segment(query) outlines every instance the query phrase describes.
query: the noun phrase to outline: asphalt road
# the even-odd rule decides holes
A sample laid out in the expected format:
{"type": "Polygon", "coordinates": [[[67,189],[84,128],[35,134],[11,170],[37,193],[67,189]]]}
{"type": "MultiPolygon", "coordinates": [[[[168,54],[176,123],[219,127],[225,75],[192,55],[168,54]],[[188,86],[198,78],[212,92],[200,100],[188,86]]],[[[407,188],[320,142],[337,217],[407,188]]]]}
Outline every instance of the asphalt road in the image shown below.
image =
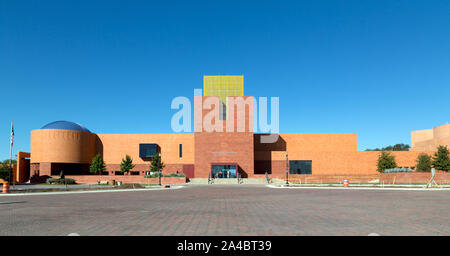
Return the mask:
{"type": "Polygon", "coordinates": [[[450,191],[411,191],[300,189],[271,188],[261,185],[223,185],[195,186],[191,185],[180,189],[126,192],[63,194],[4,197],[0,195],[0,235],[65,235],[76,233],[83,236],[90,235],[360,235],[365,236],[371,233],[382,235],[450,235],[450,191]]]}

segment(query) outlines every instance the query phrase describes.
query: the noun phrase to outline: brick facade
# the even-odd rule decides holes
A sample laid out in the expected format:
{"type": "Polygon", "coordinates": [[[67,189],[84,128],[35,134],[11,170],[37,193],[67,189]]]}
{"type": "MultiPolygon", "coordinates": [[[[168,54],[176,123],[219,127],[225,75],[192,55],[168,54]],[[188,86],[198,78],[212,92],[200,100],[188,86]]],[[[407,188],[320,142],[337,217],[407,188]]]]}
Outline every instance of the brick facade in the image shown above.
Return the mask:
{"type": "MultiPolygon", "coordinates": [[[[245,96],[224,98],[226,93],[222,97],[194,95],[194,133],[172,134],[96,134],[84,131],[57,129],[39,129],[31,132],[31,143],[30,176],[17,173],[18,177],[44,177],[55,176],[63,169],[66,175],[79,174],[86,174],[86,180],[91,180],[89,173],[89,164],[95,154],[101,154],[106,164],[106,177],[121,177],[132,180],[141,180],[150,167],[150,160],[141,158],[139,152],[139,144],[156,144],[160,150],[162,160],[165,164],[163,174],[176,173],[185,173],[190,178],[207,178],[213,164],[237,165],[239,173],[244,177],[263,177],[266,172],[274,177],[285,177],[287,152],[290,160],[310,160],[312,175],[299,175],[298,178],[309,178],[317,180],[339,180],[344,176],[358,177],[357,179],[371,179],[379,176],[376,165],[380,152],[368,151],[357,151],[357,135],[353,133],[315,134],[280,134],[276,143],[261,143],[262,134],[253,134],[253,97],[245,96]],[[120,168],[120,162],[126,155],[130,155],[135,166],[131,173],[123,175],[116,175],[120,168]]],[[[435,145],[449,142],[450,135],[449,124],[430,130],[412,132],[412,144],[414,151],[393,152],[399,167],[415,167],[417,156],[421,153],[433,154],[435,145]],[[433,147],[421,146],[432,143],[433,147]],[[432,151],[419,151],[428,148],[432,151]]],[[[397,176],[402,180],[423,176],[422,173],[414,176],[397,176]]],[[[22,166],[20,170],[28,170],[22,166]]],[[[422,182],[424,178],[416,178],[422,182]]],[[[392,176],[382,176],[387,179],[392,176]]]]}
{"type": "MultiPolygon", "coordinates": [[[[289,160],[312,160],[312,175],[371,175],[378,174],[377,169],[377,162],[380,151],[365,151],[343,152],[301,152],[303,151],[293,152],[289,151],[289,160]]],[[[426,153],[431,155],[435,152],[425,151],[416,151],[412,152],[406,151],[393,151],[392,153],[395,157],[398,167],[413,168],[416,164],[416,159],[420,153],[426,153]]],[[[273,155],[271,162],[271,173],[275,175],[285,175],[286,166],[285,153],[281,154],[278,153],[273,155]]]]}
{"type": "MultiPolygon", "coordinates": [[[[207,177],[211,170],[212,164],[229,163],[237,164],[239,171],[243,177],[250,177],[254,175],[254,150],[253,133],[249,127],[253,127],[253,97],[240,97],[244,100],[250,99],[249,104],[241,108],[228,104],[227,109],[227,120],[221,120],[223,132],[209,132],[205,131],[205,124],[201,123],[201,118],[211,113],[214,110],[205,109],[201,106],[202,111],[201,116],[197,113],[195,122],[197,130],[194,135],[195,141],[195,168],[194,172],[196,177],[207,177]],[[242,121],[237,119],[241,115],[245,117],[243,121],[244,131],[238,132],[238,121],[242,121]],[[227,131],[227,125],[232,124],[233,131],[227,131]],[[235,111],[231,115],[231,109],[235,111]]],[[[217,97],[196,97],[196,104],[200,106],[208,99],[217,97]]],[[[218,122],[216,119],[214,122],[218,122]]]]}

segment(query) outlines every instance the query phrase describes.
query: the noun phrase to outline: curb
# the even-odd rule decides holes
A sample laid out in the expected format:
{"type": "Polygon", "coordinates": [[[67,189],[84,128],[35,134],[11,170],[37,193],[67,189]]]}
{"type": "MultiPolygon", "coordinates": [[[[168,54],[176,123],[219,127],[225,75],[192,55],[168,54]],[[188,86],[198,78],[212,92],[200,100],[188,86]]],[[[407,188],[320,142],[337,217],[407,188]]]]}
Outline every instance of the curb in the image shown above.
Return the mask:
{"type": "Polygon", "coordinates": [[[0,197],[5,196],[5,197],[12,196],[25,196],[46,195],[54,195],[75,194],[97,193],[119,192],[134,192],[145,191],[166,190],[182,189],[185,186],[172,186],[169,188],[159,187],[155,188],[151,188],[129,189],[116,189],[94,190],[73,191],[43,192],[36,192],[22,193],[18,193],[0,194],[0,197]]]}
{"type": "Polygon", "coordinates": [[[345,190],[381,190],[402,191],[450,191],[450,188],[403,188],[383,187],[385,188],[379,187],[322,187],[318,186],[316,187],[312,186],[308,187],[304,186],[305,187],[295,186],[282,186],[268,185],[266,186],[271,188],[286,189],[324,189],[345,190]]]}

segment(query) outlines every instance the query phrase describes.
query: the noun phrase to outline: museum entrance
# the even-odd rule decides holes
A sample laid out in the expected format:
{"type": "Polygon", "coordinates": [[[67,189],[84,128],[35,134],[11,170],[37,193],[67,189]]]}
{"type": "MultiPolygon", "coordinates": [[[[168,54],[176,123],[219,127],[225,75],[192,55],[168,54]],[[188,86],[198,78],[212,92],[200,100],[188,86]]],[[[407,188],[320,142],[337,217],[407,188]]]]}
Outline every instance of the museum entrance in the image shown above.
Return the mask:
{"type": "Polygon", "coordinates": [[[211,168],[211,173],[213,178],[236,178],[237,176],[237,165],[235,164],[213,164],[211,168]]]}

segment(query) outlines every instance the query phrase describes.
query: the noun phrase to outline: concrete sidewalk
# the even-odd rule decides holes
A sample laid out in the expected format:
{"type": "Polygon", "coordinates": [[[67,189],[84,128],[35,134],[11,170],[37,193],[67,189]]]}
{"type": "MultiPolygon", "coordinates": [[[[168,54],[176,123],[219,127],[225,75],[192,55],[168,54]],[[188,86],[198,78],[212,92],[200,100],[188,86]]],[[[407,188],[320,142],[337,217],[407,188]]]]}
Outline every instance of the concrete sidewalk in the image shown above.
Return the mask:
{"type": "Polygon", "coordinates": [[[377,186],[355,185],[348,186],[347,188],[342,185],[327,185],[301,184],[303,185],[297,184],[291,184],[287,185],[283,184],[281,185],[267,185],[267,187],[276,188],[300,189],[332,189],[355,190],[395,190],[402,191],[400,190],[411,191],[450,191],[450,187],[446,186],[427,188],[423,185],[403,185],[377,186]]]}
{"type": "MultiPolygon", "coordinates": [[[[18,191],[31,190],[52,189],[66,189],[66,185],[56,184],[52,185],[48,184],[21,184],[19,185],[10,185],[10,191],[18,191]]],[[[106,185],[90,184],[74,184],[70,185],[67,185],[67,188],[70,189],[92,188],[108,188],[108,187],[112,188],[114,186],[110,185],[106,185]]]]}
{"type": "Polygon", "coordinates": [[[59,191],[30,192],[14,193],[0,194],[0,198],[3,197],[26,196],[49,195],[53,195],[76,194],[96,193],[117,192],[136,192],[143,191],[160,190],[179,189],[184,186],[173,186],[166,188],[163,186],[151,186],[149,187],[131,189],[133,188],[119,188],[121,187],[113,188],[108,188],[96,189],[88,190],[90,189],[82,190],[83,189],[75,190],[64,190],[62,189],[59,191]]]}

